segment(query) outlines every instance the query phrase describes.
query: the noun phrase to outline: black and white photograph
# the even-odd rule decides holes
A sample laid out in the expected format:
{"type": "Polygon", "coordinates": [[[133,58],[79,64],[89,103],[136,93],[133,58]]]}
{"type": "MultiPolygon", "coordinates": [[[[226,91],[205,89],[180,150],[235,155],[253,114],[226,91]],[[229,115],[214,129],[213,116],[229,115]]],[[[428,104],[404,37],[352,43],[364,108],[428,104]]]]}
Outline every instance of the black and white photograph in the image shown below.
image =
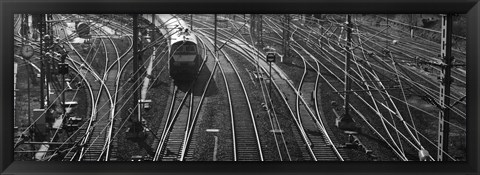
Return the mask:
{"type": "Polygon", "coordinates": [[[350,161],[420,161],[456,161],[467,162],[467,119],[467,107],[467,14],[207,14],[38,14],[14,13],[13,69],[14,89],[13,156],[15,161],[71,161],[78,162],[107,161],[350,161]]]}

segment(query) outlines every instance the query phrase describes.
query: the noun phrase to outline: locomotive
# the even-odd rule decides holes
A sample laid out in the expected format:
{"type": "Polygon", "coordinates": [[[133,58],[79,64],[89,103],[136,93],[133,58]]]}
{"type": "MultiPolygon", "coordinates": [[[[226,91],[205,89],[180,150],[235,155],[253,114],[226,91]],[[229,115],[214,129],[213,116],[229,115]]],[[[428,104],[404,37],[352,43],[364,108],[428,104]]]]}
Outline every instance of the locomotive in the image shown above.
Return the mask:
{"type": "Polygon", "coordinates": [[[90,28],[89,24],[88,24],[84,22],[78,22],[77,20],[75,27],[78,34],[80,38],[89,38],[90,32],[90,28]]]}
{"type": "Polygon", "coordinates": [[[196,73],[198,69],[201,62],[201,58],[198,52],[199,48],[195,34],[191,31],[189,29],[187,25],[183,20],[178,17],[168,14],[155,14],[155,18],[153,20],[151,14],[145,14],[141,16],[159,28],[163,37],[167,38],[168,52],[168,65],[170,76],[174,79],[185,79],[193,77],[196,73]]]}

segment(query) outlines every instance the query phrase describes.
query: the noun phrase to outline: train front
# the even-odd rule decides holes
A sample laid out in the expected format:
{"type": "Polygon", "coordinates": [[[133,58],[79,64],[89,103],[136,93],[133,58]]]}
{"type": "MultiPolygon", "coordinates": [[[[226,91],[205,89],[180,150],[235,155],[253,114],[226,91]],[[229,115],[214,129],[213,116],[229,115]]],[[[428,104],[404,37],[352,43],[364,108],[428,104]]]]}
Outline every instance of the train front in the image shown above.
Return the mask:
{"type": "Polygon", "coordinates": [[[178,34],[173,34],[176,36],[172,36],[171,41],[169,66],[170,68],[170,76],[177,80],[185,80],[190,79],[194,77],[198,69],[199,62],[199,58],[196,39],[194,35],[187,32],[181,32],[178,34]]]}

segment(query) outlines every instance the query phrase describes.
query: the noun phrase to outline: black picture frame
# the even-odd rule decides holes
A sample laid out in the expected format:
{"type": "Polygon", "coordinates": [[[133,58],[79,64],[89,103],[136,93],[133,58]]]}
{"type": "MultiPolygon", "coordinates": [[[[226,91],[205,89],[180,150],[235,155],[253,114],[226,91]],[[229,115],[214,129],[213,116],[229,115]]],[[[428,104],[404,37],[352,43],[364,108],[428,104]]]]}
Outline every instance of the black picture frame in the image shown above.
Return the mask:
{"type": "Polygon", "coordinates": [[[1,20],[0,45],[1,84],[0,95],[0,174],[247,174],[384,174],[479,174],[478,164],[479,152],[478,142],[480,134],[478,128],[480,124],[478,119],[480,108],[478,108],[479,90],[478,82],[480,82],[478,68],[480,68],[479,60],[480,36],[480,4],[478,0],[331,0],[163,0],[157,1],[147,0],[37,0],[1,0],[0,5],[1,20]],[[47,162],[13,161],[13,58],[13,14],[18,13],[156,13],[170,13],[317,13],[437,13],[466,13],[468,18],[467,55],[467,143],[468,157],[466,162],[134,162],[47,162]]]}

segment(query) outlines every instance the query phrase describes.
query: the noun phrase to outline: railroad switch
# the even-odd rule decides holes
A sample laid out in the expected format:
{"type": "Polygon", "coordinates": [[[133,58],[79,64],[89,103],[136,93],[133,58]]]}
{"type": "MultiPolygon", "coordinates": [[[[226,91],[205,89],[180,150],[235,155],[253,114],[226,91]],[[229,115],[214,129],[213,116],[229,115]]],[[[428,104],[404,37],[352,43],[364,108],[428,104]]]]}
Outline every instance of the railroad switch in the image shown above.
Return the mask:
{"type": "Polygon", "coordinates": [[[136,142],[140,142],[146,139],[147,135],[145,132],[144,128],[141,122],[132,122],[131,126],[126,130],[126,135],[127,139],[136,142]]]}
{"type": "Polygon", "coordinates": [[[357,149],[364,152],[368,157],[375,161],[379,158],[377,156],[373,154],[373,151],[369,149],[364,145],[363,145],[360,140],[356,135],[359,133],[355,131],[344,131],[345,134],[348,134],[348,142],[343,145],[344,148],[357,149]]]}
{"type": "Polygon", "coordinates": [[[358,148],[358,142],[356,137],[353,136],[356,134],[358,134],[358,132],[352,131],[344,131],[345,134],[348,134],[348,141],[349,142],[345,143],[344,147],[347,148],[354,148],[354,149],[358,148]]]}
{"type": "Polygon", "coordinates": [[[135,155],[131,157],[131,161],[144,161],[144,157],[140,155],[135,155]]]}

